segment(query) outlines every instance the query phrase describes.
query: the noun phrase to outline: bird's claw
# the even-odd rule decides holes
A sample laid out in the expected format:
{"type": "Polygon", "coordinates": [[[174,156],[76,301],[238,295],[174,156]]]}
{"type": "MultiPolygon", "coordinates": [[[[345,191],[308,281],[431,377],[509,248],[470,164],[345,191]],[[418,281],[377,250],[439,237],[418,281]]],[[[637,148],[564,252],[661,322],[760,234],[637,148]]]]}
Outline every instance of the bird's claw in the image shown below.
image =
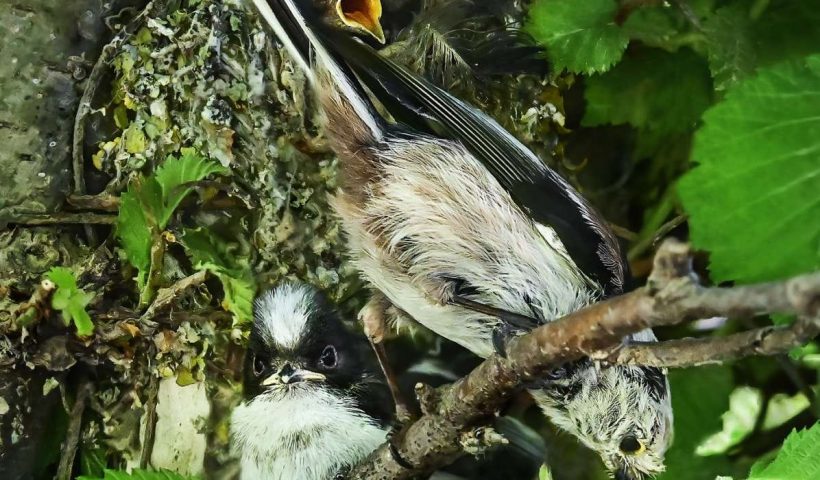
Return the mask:
{"type": "Polygon", "coordinates": [[[437,408],[439,400],[439,396],[436,389],[426,384],[421,383],[417,383],[414,388],[419,405],[421,410],[424,415],[432,414],[437,408]]]}
{"type": "Polygon", "coordinates": [[[496,354],[503,358],[507,358],[507,347],[511,338],[515,337],[523,331],[502,322],[492,330],[492,343],[496,354]]]}
{"type": "Polygon", "coordinates": [[[406,469],[412,470],[415,468],[410,462],[403,458],[399,451],[398,443],[404,435],[411,422],[411,418],[408,414],[407,418],[403,419],[397,417],[396,421],[386,436],[390,454],[397,464],[406,469]]]}
{"type": "Polygon", "coordinates": [[[508,444],[509,442],[504,436],[491,427],[486,426],[478,427],[462,432],[460,438],[459,442],[463,450],[467,453],[474,456],[479,456],[491,449],[499,446],[508,444]]]}

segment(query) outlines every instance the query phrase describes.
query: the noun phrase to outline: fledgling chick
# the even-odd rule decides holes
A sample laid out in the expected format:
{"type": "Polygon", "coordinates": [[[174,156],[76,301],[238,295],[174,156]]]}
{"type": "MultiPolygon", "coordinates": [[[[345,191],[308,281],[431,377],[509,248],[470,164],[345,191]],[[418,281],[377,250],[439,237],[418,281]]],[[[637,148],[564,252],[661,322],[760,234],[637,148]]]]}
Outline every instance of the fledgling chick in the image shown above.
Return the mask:
{"type": "Polygon", "coordinates": [[[254,321],[244,362],[244,384],[245,401],[235,409],[231,419],[232,446],[240,456],[242,480],[327,480],[349,467],[358,463],[384,441],[391,414],[391,400],[366,339],[347,330],[335,309],[318,290],[303,284],[284,284],[259,296],[254,303],[254,321]]]}
{"type": "Polygon", "coordinates": [[[381,0],[317,0],[317,4],[323,7],[325,17],[329,24],[356,32],[363,32],[374,38],[380,43],[385,43],[385,35],[380,20],[382,13],[382,7],[381,0]]]}
{"type": "MultiPolygon", "coordinates": [[[[365,324],[377,323],[390,308],[483,357],[503,351],[507,337],[565,315],[602,298],[623,292],[627,267],[613,234],[589,204],[566,182],[491,118],[382,56],[369,47],[322,23],[313,3],[306,0],[255,0],[257,7],[312,80],[327,120],[325,131],[341,162],[342,188],[334,203],[348,234],[354,263],[379,292],[364,310],[365,324]],[[399,123],[392,123],[379,115],[358,81],[362,82],[399,123]]],[[[601,369],[586,360],[556,370],[533,386],[534,396],[547,416],[598,453],[618,480],[642,479],[663,470],[663,457],[672,437],[672,414],[666,377],[659,369],[622,366],[601,369]]],[[[632,340],[653,341],[655,336],[648,330],[632,340]]]]}

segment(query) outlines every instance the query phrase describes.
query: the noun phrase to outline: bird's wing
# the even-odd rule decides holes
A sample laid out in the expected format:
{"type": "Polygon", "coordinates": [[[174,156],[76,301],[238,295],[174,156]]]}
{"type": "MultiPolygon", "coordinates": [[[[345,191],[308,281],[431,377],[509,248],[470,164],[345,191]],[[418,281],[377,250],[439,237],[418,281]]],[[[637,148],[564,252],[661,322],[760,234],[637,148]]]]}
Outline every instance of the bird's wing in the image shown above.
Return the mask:
{"type": "Polygon", "coordinates": [[[336,31],[316,28],[326,45],[337,53],[384,104],[398,120],[418,128],[421,124],[430,133],[460,142],[484,165],[511,196],[518,206],[536,222],[553,229],[578,267],[590,278],[600,285],[606,295],[622,293],[626,266],[617,242],[609,229],[587,202],[562,178],[544,164],[535,155],[495,121],[484,113],[386,58],[368,46],[336,31]]]}

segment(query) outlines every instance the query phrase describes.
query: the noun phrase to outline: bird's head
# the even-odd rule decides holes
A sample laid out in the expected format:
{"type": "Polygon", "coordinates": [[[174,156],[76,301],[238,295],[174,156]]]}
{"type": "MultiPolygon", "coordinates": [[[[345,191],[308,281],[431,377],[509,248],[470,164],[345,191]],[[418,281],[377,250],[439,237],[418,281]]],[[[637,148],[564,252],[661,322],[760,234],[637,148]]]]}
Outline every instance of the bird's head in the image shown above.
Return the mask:
{"type": "Polygon", "coordinates": [[[644,480],[664,471],[664,454],[672,442],[673,429],[672,424],[673,417],[667,379],[662,370],[653,367],[621,366],[598,368],[589,359],[554,370],[534,391],[536,401],[555,424],[576,436],[585,445],[599,454],[607,467],[617,480],[644,480]]]}
{"type": "Polygon", "coordinates": [[[254,303],[254,321],[244,362],[244,391],[248,400],[258,397],[274,399],[296,394],[306,394],[318,390],[345,397],[355,397],[367,402],[365,393],[372,390],[381,390],[383,387],[366,340],[346,328],[334,306],[315,288],[301,284],[284,284],[259,296],[254,303]]]}
{"type": "Polygon", "coordinates": [[[385,43],[385,35],[381,24],[382,8],[381,0],[319,0],[325,4],[326,16],[330,23],[342,28],[358,33],[363,33],[371,36],[383,44],[385,43]]]}

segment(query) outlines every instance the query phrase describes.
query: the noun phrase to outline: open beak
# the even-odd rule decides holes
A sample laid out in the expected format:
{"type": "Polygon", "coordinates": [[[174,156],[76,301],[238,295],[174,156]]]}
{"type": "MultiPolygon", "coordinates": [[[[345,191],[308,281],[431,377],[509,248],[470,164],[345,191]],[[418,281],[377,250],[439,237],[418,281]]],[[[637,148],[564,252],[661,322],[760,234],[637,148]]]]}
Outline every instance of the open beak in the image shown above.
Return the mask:
{"type": "Polygon", "coordinates": [[[348,26],[365,31],[375,38],[381,43],[385,44],[385,36],[380,21],[382,10],[381,0],[336,0],[336,11],[343,23],[348,26]]]}
{"type": "Polygon", "coordinates": [[[323,382],[327,380],[327,377],[323,374],[302,369],[292,369],[287,366],[278,372],[271,375],[262,381],[262,386],[286,385],[301,382],[323,382]]]}

